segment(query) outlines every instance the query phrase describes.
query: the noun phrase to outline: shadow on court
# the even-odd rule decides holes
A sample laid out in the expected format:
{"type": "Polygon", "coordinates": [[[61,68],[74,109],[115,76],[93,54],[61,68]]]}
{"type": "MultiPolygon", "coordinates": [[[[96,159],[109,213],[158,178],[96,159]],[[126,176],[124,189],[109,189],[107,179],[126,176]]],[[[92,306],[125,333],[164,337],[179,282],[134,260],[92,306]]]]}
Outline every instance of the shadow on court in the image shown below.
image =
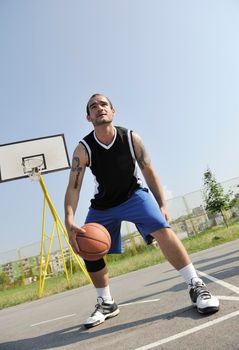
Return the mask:
{"type": "Polygon", "coordinates": [[[211,260],[216,260],[227,257],[227,256],[231,256],[235,254],[239,254],[239,250],[238,249],[227,253],[215,256],[206,258],[207,259],[200,259],[200,263],[202,263],[202,264],[206,262],[213,261],[211,260]]]}
{"type": "MultiPolygon", "coordinates": [[[[173,319],[177,317],[189,318],[195,320],[210,317],[208,316],[203,316],[198,314],[196,310],[190,306],[188,307],[182,308],[175,311],[159,315],[157,315],[132,322],[117,325],[107,328],[101,328],[101,326],[87,330],[81,325],[67,328],[47,334],[31,338],[14,341],[10,341],[6,342],[0,344],[0,350],[30,350],[34,349],[39,350],[50,349],[59,347],[63,346],[76,344],[89,339],[93,339],[102,336],[119,333],[125,330],[129,330],[142,325],[146,325],[161,320],[169,320],[173,319]]],[[[120,315],[119,320],[120,322],[120,315]]]]}
{"type": "MultiPolygon", "coordinates": [[[[148,294],[143,294],[145,295],[135,298],[126,300],[121,304],[126,303],[132,303],[140,301],[144,301],[153,297],[159,297],[160,295],[168,292],[173,293],[175,293],[184,290],[189,299],[189,294],[188,295],[187,287],[185,283],[179,283],[181,284],[174,285],[168,288],[161,289],[156,292],[148,294]]],[[[191,303],[190,300],[189,301],[189,303],[191,303]]],[[[120,306],[120,303],[119,304],[120,306]]]]}
{"type": "MultiPolygon", "coordinates": [[[[237,256],[225,259],[221,261],[217,261],[213,262],[214,260],[218,260],[234,254],[239,252],[239,250],[235,250],[235,251],[215,257],[200,260],[200,263],[195,263],[195,267],[203,272],[207,272],[210,269],[216,268],[219,269],[218,271],[211,274],[214,277],[220,279],[224,279],[239,275],[238,274],[238,266],[230,266],[231,265],[238,262],[239,257],[237,256]],[[202,268],[199,266],[203,264],[202,268]],[[224,267],[228,265],[231,267],[224,267]],[[207,262],[207,265],[203,265],[207,262]],[[222,267],[221,270],[220,266],[222,267]]],[[[167,291],[178,291],[186,288],[184,283],[172,287],[166,290],[160,290],[156,293],[149,295],[150,296],[155,296],[167,291]]],[[[161,284],[165,282],[171,281],[174,279],[178,279],[178,276],[174,276],[172,277],[163,279],[163,278],[153,282],[145,285],[144,287],[148,287],[161,284]]],[[[166,271],[167,272],[174,271],[172,268],[166,271]]],[[[202,278],[205,280],[208,278],[204,277],[202,278]]]]}
{"type": "MultiPolygon", "coordinates": [[[[203,272],[206,272],[211,269],[216,269],[218,270],[210,275],[214,277],[221,280],[232,277],[238,275],[238,266],[230,266],[234,263],[238,264],[239,257],[239,251],[238,249],[231,252],[213,257],[202,259],[198,262],[197,261],[193,261],[195,268],[203,272]],[[231,257],[227,257],[235,254],[238,254],[238,255],[231,257]],[[225,267],[227,265],[230,267],[225,267]]],[[[146,287],[158,284],[178,278],[178,276],[174,276],[174,277],[163,279],[158,280],[144,286],[146,287]]],[[[163,272],[166,273],[173,271],[173,267],[163,272]]],[[[175,291],[182,290],[177,288],[177,286],[174,286],[175,291]]],[[[206,281],[208,277],[203,277],[203,280],[206,281]]],[[[159,294],[164,291],[159,291],[158,295],[159,294]]],[[[183,286],[185,287],[185,283],[183,286]]]]}
{"type": "MultiPolygon", "coordinates": [[[[57,325],[53,325],[54,329],[44,326],[39,328],[41,335],[37,336],[28,331],[21,335],[26,339],[14,340],[8,340],[0,344],[0,350],[45,350],[65,348],[70,349],[95,349],[112,348],[107,346],[113,337],[114,345],[119,340],[119,344],[115,348],[120,349],[122,339],[133,339],[141,334],[141,337],[146,328],[153,331],[156,329],[158,338],[162,337],[165,333],[165,329],[170,331],[171,324],[175,325],[175,334],[177,329],[186,328],[191,324],[197,325],[212,320],[210,315],[200,315],[191,305],[185,282],[178,283],[179,279],[174,270],[166,265],[161,274],[162,278],[158,278],[158,269],[155,276],[155,267],[150,270],[152,274],[151,284],[148,278],[144,280],[139,271],[138,274],[138,280],[135,286],[140,291],[141,295],[134,294],[130,297],[127,293],[121,302],[121,304],[131,303],[150,300],[152,298],[165,298],[164,309],[155,310],[154,305],[146,308],[142,303],[139,309],[134,306],[134,311],[132,318],[127,309],[122,308],[120,315],[100,326],[87,330],[80,324],[75,323],[79,321],[68,321],[67,325],[63,323],[57,325]],[[182,290],[185,294],[185,299],[183,296],[183,306],[181,303],[182,290]],[[162,330],[157,326],[161,324],[165,325],[162,330]],[[59,330],[55,327],[63,328],[59,330]],[[188,305],[186,300],[188,296],[188,305]],[[165,300],[169,297],[168,301],[165,300]]],[[[220,250],[219,254],[214,257],[207,257],[203,255],[201,260],[198,254],[195,260],[195,265],[198,270],[207,272],[213,277],[230,282],[231,276],[235,281],[238,274],[238,249],[233,246],[231,251],[227,253],[220,250]],[[216,268],[212,273],[207,271],[216,268]]],[[[237,324],[232,321],[228,328],[228,334],[236,334],[230,341],[234,344],[238,344],[237,324]]],[[[225,301],[226,311],[228,313],[236,308],[238,304],[231,301],[225,301]]],[[[226,346],[225,337],[221,327],[223,327],[218,325],[218,336],[221,337],[222,346],[226,346]]],[[[56,299],[61,298],[63,303],[67,302],[68,294],[64,294],[56,299]]],[[[210,345],[210,348],[215,348],[212,338],[206,338],[210,345]]],[[[123,281],[115,279],[115,288],[118,288],[118,283],[123,281]]],[[[149,335],[145,333],[145,341],[150,338],[150,330],[149,335]]],[[[174,350],[178,348],[178,342],[173,345],[174,350]]],[[[78,293],[78,292],[71,292],[71,296],[78,293]]],[[[14,337],[14,330],[12,326],[12,332],[14,337]]],[[[222,286],[218,290],[223,291],[222,286]]],[[[15,321],[15,327],[18,327],[15,321]]],[[[188,348],[192,348],[190,344],[188,348]]],[[[205,280],[207,284],[206,276],[205,280]]]]}

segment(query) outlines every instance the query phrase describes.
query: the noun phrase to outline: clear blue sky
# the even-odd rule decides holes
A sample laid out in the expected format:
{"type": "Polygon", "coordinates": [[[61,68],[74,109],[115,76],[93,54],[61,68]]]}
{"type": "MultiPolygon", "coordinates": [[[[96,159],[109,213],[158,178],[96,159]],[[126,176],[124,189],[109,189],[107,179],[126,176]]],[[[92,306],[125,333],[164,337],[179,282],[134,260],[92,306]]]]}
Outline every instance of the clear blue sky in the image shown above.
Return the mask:
{"type": "MultiPolygon", "coordinates": [[[[171,196],[177,196],[202,188],[203,171],[209,166],[220,182],[239,175],[238,151],[239,147],[239,40],[239,2],[235,0],[129,0],[114,1],[110,0],[35,0],[0,0],[0,115],[1,121],[0,144],[64,133],[70,157],[79,140],[92,129],[85,117],[85,106],[89,96],[98,91],[109,96],[117,112],[114,123],[133,129],[142,136],[163,185],[171,196]]],[[[39,184],[26,179],[0,184],[0,219],[1,252],[20,247],[40,240],[42,207],[43,198],[39,184]]],[[[63,202],[68,179],[68,170],[43,176],[47,188],[59,214],[63,219],[63,202]]],[[[84,183],[77,214],[77,222],[82,225],[94,187],[89,171],[84,183]]]]}

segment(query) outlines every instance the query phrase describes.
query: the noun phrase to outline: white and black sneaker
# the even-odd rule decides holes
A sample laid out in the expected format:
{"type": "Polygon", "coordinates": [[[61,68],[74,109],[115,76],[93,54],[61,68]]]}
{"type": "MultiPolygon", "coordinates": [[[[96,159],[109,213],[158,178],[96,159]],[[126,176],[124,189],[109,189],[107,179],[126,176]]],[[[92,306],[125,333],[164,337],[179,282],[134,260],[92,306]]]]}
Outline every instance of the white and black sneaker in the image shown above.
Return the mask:
{"type": "Polygon", "coordinates": [[[97,299],[97,304],[95,305],[95,309],[94,311],[84,324],[85,328],[91,328],[96,326],[102,323],[108,318],[114,317],[118,315],[120,311],[116,303],[115,302],[111,303],[108,303],[103,300],[103,298],[99,297],[97,299]]]}
{"type": "Polygon", "coordinates": [[[219,310],[219,301],[216,297],[211,294],[204,283],[201,279],[197,278],[198,279],[192,279],[191,283],[189,287],[189,292],[191,300],[194,306],[196,306],[199,313],[206,314],[208,314],[216,312],[219,310]]]}

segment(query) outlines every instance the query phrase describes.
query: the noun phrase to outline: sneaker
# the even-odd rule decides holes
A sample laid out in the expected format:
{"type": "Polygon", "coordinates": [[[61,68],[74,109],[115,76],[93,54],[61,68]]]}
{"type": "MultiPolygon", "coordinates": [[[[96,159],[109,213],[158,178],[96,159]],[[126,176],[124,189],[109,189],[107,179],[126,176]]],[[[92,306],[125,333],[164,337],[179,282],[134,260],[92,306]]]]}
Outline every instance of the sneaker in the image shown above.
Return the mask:
{"type": "Polygon", "coordinates": [[[97,304],[95,305],[95,309],[94,311],[84,324],[85,328],[91,328],[96,326],[102,323],[108,318],[110,318],[118,315],[120,311],[116,303],[115,302],[111,303],[111,304],[104,301],[103,298],[99,297],[97,299],[97,304]]]}
{"type": "Polygon", "coordinates": [[[206,314],[217,312],[219,309],[219,301],[216,297],[211,295],[203,281],[200,279],[192,279],[191,285],[189,287],[189,291],[190,297],[194,306],[196,306],[199,313],[206,314]]]}

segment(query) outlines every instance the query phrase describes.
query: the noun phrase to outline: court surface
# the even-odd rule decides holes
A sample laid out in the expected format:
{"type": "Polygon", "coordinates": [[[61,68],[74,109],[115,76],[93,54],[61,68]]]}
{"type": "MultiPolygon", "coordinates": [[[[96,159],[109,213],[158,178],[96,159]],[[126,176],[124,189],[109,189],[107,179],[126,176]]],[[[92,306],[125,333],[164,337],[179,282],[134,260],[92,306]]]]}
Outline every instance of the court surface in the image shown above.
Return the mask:
{"type": "Polygon", "coordinates": [[[81,325],[93,310],[96,301],[95,292],[91,285],[0,311],[0,350],[7,350],[69,349],[92,350],[111,349],[115,350],[130,349],[138,350],[157,349],[174,350],[197,349],[224,350],[239,349],[239,334],[238,330],[239,316],[239,240],[191,255],[195,266],[213,294],[219,297],[221,306],[219,312],[209,316],[201,316],[191,305],[185,283],[178,273],[167,263],[154,266],[111,279],[111,291],[120,308],[120,316],[107,320],[104,324],[86,331],[81,325]]]}

